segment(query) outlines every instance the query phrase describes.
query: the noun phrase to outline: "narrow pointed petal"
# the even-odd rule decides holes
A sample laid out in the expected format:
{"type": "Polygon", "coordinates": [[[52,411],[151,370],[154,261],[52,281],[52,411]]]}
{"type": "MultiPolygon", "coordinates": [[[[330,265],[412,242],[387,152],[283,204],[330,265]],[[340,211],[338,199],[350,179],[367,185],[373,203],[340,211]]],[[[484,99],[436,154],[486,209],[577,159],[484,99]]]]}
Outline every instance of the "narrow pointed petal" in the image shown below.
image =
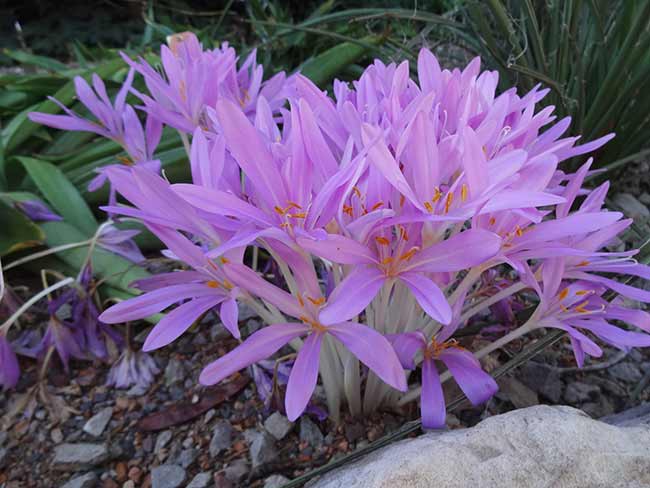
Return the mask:
{"type": "Polygon", "coordinates": [[[201,283],[191,283],[175,285],[149,292],[139,296],[117,303],[105,311],[99,316],[99,320],[105,323],[119,323],[144,318],[161,311],[173,304],[188,298],[192,298],[210,295],[214,295],[215,290],[201,283]]]}
{"type": "Polygon", "coordinates": [[[299,237],[296,239],[298,244],[305,249],[315,255],[336,263],[347,264],[365,264],[376,263],[377,259],[374,253],[367,247],[354,240],[341,235],[329,234],[323,238],[299,237]]]}
{"type": "Polygon", "coordinates": [[[303,334],[309,330],[307,325],[295,323],[282,323],[271,325],[263,328],[254,333],[241,344],[231,351],[205,367],[201,373],[199,379],[200,383],[204,385],[212,385],[218,383],[232,374],[252,364],[267,358],[293,339],[303,334]]]}
{"type": "Polygon", "coordinates": [[[157,349],[169,344],[181,335],[205,312],[217,305],[224,297],[210,296],[191,300],[181,305],[164,316],[152,330],[147,337],[142,349],[146,352],[157,349]]]}
{"type": "Polygon", "coordinates": [[[434,282],[421,274],[412,272],[413,273],[402,273],[398,276],[412,292],[418,303],[427,314],[437,321],[445,325],[450,324],[452,317],[452,310],[444,294],[434,282]]]}
{"type": "Polygon", "coordinates": [[[326,328],[329,332],[341,342],[364,364],[386,383],[400,391],[406,391],[407,386],[404,372],[398,357],[393,348],[385,337],[375,330],[363,325],[352,322],[345,322],[326,328]]]}
{"type": "Polygon", "coordinates": [[[222,322],[225,327],[235,338],[239,339],[241,336],[238,326],[238,317],[239,313],[237,303],[234,298],[229,298],[222,303],[219,314],[222,322]]]}
{"type": "Polygon", "coordinates": [[[330,296],[327,305],[320,311],[319,320],[325,325],[341,323],[361,313],[374,298],[382,287],[386,279],[384,274],[374,266],[366,266],[362,265],[355,268],[349,274],[335,289],[330,296]]]}
{"type": "Polygon", "coordinates": [[[288,419],[293,422],[302,414],[308,403],[316,386],[318,376],[320,351],[323,337],[323,333],[311,333],[304,341],[303,346],[298,353],[296,360],[292,368],[287,385],[285,400],[285,406],[288,419]]]}
{"type": "Polygon", "coordinates": [[[454,271],[465,269],[483,263],[495,255],[499,251],[501,244],[501,238],[496,234],[480,229],[470,229],[429,247],[416,254],[405,268],[406,270],[414,269],[431,272],[454,271]]]}
{"type": "Polygon", "coordinates": [[[439,357],[448,368],[453,377],[467,397],[473,405],[478,405],[483,403],[490,399],[498,390],[498,385],[490,375],[483,371],[479,362],[469,351],[451,348],[441,353],[439,357]]]}
{"type": "Polygon", "coordinates": [[[425,360],[422,364],[422,386],[420,404],[422,423],[422,427],[430,429],[439,429],[445,427],[446,419],[446,408],[445,401],[439,374],[433,360],[425,360]]]}
{"type": "Polygon", "coordinates": [[[403,367],[410,370],[415,369],[414,356],[426,347],[426,338],[420,330],[399,334],[389,339],[403,367]]]}

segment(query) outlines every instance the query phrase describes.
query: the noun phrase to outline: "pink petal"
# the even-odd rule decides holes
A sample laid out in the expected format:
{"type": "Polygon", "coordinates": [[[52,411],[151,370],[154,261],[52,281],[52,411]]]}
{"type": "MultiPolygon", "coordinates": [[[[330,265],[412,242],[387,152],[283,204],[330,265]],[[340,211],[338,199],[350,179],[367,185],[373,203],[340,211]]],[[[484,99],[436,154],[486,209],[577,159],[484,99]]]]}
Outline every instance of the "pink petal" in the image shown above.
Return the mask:
{"type": "Polygon", "coordinates": [[[216,305],[224,298],[222,297],[209,296],[191,300],[181,305],[167,314],[152,330],[147,337],[143,346],[143,351],[149,351],[157,349],[170,343],[176,339],[186,331],[202,314],[216,305]]]}
{"type": "Polygon", "coordinates": [[[325,325],[340,323],[345,321],[357,315],[364,310],[377,294],[385,281],[386,277],[380,270],[373,266],[369,266],[362,265],[354,268],[350,273],[335,289],[330,296],[326,306],[320,311],[319,320],[325,325]]]}
{"type": "Polygon", "coordinates": [[[185,299],[211,295],[215,295],[215,290],[201,283],[192,283],[188,284],[179,284],[152,291],[136,297],[117,303],[105,311],[99,316],[99,320],[105,323],[119,323],[144,318],[154,314],[166,308],[174,303],[181,301],[185,299]]]}
{"type": "Polygon", "coordinates": [[[455,235],[450,238],[433,245],[417,253],[404,269],[409,270],[414,269],[431,272],[456,271],[468,268],[482,263],[493,257],[499,251],[501,244],[501,238],[494,233],[480,229],[471,229],[455,235]]]}
{"type": "Polygon", "coordinates": [[[478,405],[487,401],[498,391],[498,385],[490,375],[483,371],[479,362],[470,352],[463,350],[452,348],[441,353],[439,357],[448,368],[453,377],[467,397],[473,405],[478,405]]]}
{"type": "Polygon", "coordinates": [[[354,240],[341,235],[329,234],[323,238],[299,237],[296,239],[298,244],[305,249],[315,255],[336,263],[347,264],[368,264],[377,262],[376,256],[368,247],[361,244],[354,240]]]}
{"type": "Polygon", "coordinates": [[[418,273],[410,272],[412,273],[401,273],[399,277],[407,286],[412,292],[418,303],[427,314],[437,321],[445,325],[450,324],[452,317],[452,310],[444,294],[440,289],[433,281],[418,273]]]}
{"type": "Polygon", "coordinates": [[[420,404],[422,423],[422,427],[430,429],[439,429],[445,427],[446,419],[446,406],[439,374],[433,360],[425,360],[422,364],[422,386],[420,404]]]}
{"type": "Polygon", "coordinates": [[[288,380],[285,398],[285,406],[288,419],[293,422],[300,416],[306,407],[312,395],[316,385],[318,375],[320,350],[323,337],[323,333],[312,333],[306,338],[293,366],[288,380]]]}
{"type": "Polygon", "coordinates": [[[229,298],[222,303],[219,314],[222,322],[225,327],[235,338],[239,339],[241,336],[238,326],[238,314],[239,312],[236,300],[233,298],[229,298]]]}
{"type": "Polygon", "coordinates": [[[404,371],[397,355],[387,339],[383,335],[371,328],[354,322],[345,322],[327,328],[328,332],[340,341],[364,364],[386,383],[400,391],[406,391],[407,387],[404,371]]]}
{"type": "Polygon", "coordinates": [[[253,334],[237,347],[204,368],[199,377],[200,383],[204,385],[214,385],[232,374],[248,366],[270,356],[290,341],[308,331],[309,327],[303,324],[293,323],[282,323],[271,325],[263,328],[253,334]]]}

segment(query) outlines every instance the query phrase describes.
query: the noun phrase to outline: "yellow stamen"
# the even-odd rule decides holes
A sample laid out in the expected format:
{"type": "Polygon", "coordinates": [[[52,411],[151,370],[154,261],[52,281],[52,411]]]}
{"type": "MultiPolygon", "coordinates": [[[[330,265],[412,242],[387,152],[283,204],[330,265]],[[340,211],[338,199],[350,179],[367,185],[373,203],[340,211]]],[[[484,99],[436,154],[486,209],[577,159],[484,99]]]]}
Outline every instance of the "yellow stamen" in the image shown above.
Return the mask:
{"type": "Polygon", "coordinates": [[[408,235],[404,227],[400,226],[399,229],[400,236],[404,241],[408,241],[409,240],[408,235]]]}
{"type": "Polygon", "coordinates": [[[442,193],[439,187],[435,187],[434,190],[434,195],[432,199],[432,202],[435,203],[439,201],[442,195],[442,193]]]}
{"type": "Polygon", "coordinates": [[[403,261],[408,261],[419,251],[419,247],[415,246],[405,253],[401,255],[399,259],[403,261]]]}
{"type": "Polygon", "coordinates": [[[280,207],[276,205],[274,208],[275,212],[279,214],[279,215],[283,215],[285,214],[285,210],[280,207]]]}
{"type": "Polygon", "coordinates": [[[450,208],[453,201],[453,193],[449,192],[446,197],[444,211],[445,214],[447,214],[450,208]]]}
{"type": "Polygon", "coordinates": [[[315,305],[318,306],[322,305],[327,300],[323,297],[320,297],[316,299],[314,299],[308,296],[309,297],[307,297],[310,302],[315,305]]]}
{"type": "Polygon", "coordinates": [[[575,306],[575,310],[580,313],[588,313],[589,311],[584,308],[588,303],[588,301],[585,301],[575,306]]]}
{"type": "Polygon", "coordinates": [[[219,288],[219,286],[220,286],[218,282],[214,280],[211,280],[206,282],[206,285],[211,288],[219,288]]]}
{"type": "Polygon", "coordinates": [[[288,201],[288,205],[285,210],[288,210],[292,208],[298,209],[302,209],[302,207],[298,204],[292,201],[288,201]]]}
{"type": "Polygon", "coordinates": [[[371,207],[371,211],[377,210],[378,209],[383,206],[383,202],[379,201],[381,202],[378,202],[371,207]]]}
{"type": "Polygon", "coordinates": [[[494,217],[490,217],[489,221],[489,225],[494,226],[496,222],[496,218],[494,217]]]}
{"type": "Polygon", "coordinates": [[[569,289],[568,288],[564,288],[559,294],[558,296],[559,300],[563,300],[567,297],[569,293],[569,289]]]}
{"type": "Polygon", "coordinates": [[[389,245],[390,243],[390,242],[387,238],[380,236],[376,236],[375,239],[378,244],[383,245],[389,245]]]}
{"type": "Polygon", "coordinates": [[[400,207],[404,206],[405,201],[405,197],[404,195],[400,195],[400,207]]]}
{"type": "Polygon", "coordinates": [[[299,296],[298,294],[297,299],[301,307],[304,307],[304,301],[300,295],[299,296]]]}
{"type": "Polygon", "coordinates": [[[354,186],[353,189],[354,194],[359,198],[361,198],[361,192],[358,187],[354,186]]]}
{"type": "Polygon", "coordinates": [[[227,258],[222,256],[221,258],[220,256],[220,260],[222,264],[226,264],[230,262],[227,258]]]}
{"type": "Polygon", "coordinates": [[[393,257],[389,257],[391,256],[384,258],[380,263],[384,265],[392,263],[394,261],[393,257]]]}
{"type": "Polygon", "coordinates": [[[303,219],[306,218],[306,213],[304,212],[299,212],[301,213],[287,214],[288,217],[293,218],[303,219]]]}
{"type": "Polygon", "coordinates": [[[515,234],[519,237],[520,237],[524,234],[523,233],[522,229],[518,226],[516,226],[515,234]]]}
{"type": "Polygon", "coordinates": [[[582,266],[586,266],[590,264],[589,261],[584,260],[577,264],[577,266],[584,267],[582,266]]]}
{"type": "Polygon", "coordinates": [[[467,184],[463,183],[461,187],[461,201],[464,202],[466,201],[468,194],[468,188],[467,184]]]}
{"type": "Polygon", "coordinates": [[[353,209],[351,206],[343,204],[343,212],[347,214],[351,217],[353,216],[353,209]]]}
{"type": "Polygon", "coordinates": [[[433,213],[433,207],[431,203],[427,201],[426,200],[423,204],[428,212],[431,213],[433,213]]]}
{"type": "Polygon", "coordinates": [[[226,289],[230,290],[235,287],[234,286],[234,285],[226,279],[224,279],[223,284],[226,289]]]}

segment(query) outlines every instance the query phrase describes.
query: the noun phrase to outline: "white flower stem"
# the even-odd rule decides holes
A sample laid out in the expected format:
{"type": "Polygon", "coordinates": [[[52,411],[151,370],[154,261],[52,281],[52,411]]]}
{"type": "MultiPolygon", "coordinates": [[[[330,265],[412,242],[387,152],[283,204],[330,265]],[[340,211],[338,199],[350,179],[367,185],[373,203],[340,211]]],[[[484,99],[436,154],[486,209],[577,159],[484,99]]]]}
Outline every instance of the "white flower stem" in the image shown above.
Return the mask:
{"type": "Polygon", "coordinates": [[[460,319],[460,323],[463,323],[474,315],[505,298],[514,294],[526,288],[528,286],[521,282],[518,282],[504,289],[492,296],[480,302],[463,313],[460,319]]]}
{"type": "Polygon", "coordinates": [[[69,243],[38,252],[30,254],[19,259],[13,261],[7,265],[4,269],[8,270],[30,261],[34,260],[53,254],[67,250],[85,246],[90,245],[91,239],[87,240],[81,241],[73,243],[69,243]]]}
{"type": "Polygon", "coordinates": [[[35,303],[48,294],[75,281],[73,278],[69,277],[46,288],[32,297],[27,301],[0,326],[0,332],[5,333],[17,318],[35,303]]]}

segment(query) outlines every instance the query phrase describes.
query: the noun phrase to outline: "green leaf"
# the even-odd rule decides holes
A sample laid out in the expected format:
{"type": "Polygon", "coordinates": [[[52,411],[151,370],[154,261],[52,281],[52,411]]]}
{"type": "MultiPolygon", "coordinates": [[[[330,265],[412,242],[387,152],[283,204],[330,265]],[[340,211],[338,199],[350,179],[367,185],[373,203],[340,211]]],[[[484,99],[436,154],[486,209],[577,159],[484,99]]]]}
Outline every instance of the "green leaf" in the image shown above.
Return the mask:
{"type": "MultiPolygon", "coordinates": [[[[129,284],[135,280],[151,276],[147,271],[135,264],[96,245],[92,257],[93,271],[106,283],[115,288],[137,294],[137,290],[129,288],[129,284]]],[[[87,240],[87,236],[73,226],[66,222],[47,222],[40,224],[45,233],[45,242],[51,247],[87,240]]],[[[88,247],[81,247],[60,252],[56,254],[65,262],[77,269],[81,269],[85,264],[88,252],[88,247]]]]}
{"type": "Polygon", "coordinates": [[[2,230],[0,233],[0,256],[8,254],[14,251],[39,244],[43,241],[45,237],[41,229],[22,213],[16,209],[3,199],[0,199],[0,222],[2,222],[2,230]]]}
{"type": "MultiPolygon", "coordinates": [[[[301,68],[301,73],[312,80],[315,84],[320,85],[324,84],[329,81],[347,66],[356,62],[364,56],[369,49],[365,46],[350,42],[344,42],[333,47],[304,63],[301,68]]],[[[378,36],[368,36],[362,41],[372,44],[379,44],[382,39],[378,36]]]]}
{"type": "Polygon", "coordinates": [[[97,227],[97,221],[88,206],[74,186],[57,167],[48,162],[26,157],[17,157],[27,171],[29,175],[45,198],[56,211],[68,222],[88,236],[92,235],[97,227]]]}
{"type": "Polygon", "coordinates": [[[22,64],[25,64],[39,67],[47,70],[56,72],[65,71],[70,67],[52,58],[32,54],[24,51],[6,49],[2,52],[7,56],[22,64]]]}

